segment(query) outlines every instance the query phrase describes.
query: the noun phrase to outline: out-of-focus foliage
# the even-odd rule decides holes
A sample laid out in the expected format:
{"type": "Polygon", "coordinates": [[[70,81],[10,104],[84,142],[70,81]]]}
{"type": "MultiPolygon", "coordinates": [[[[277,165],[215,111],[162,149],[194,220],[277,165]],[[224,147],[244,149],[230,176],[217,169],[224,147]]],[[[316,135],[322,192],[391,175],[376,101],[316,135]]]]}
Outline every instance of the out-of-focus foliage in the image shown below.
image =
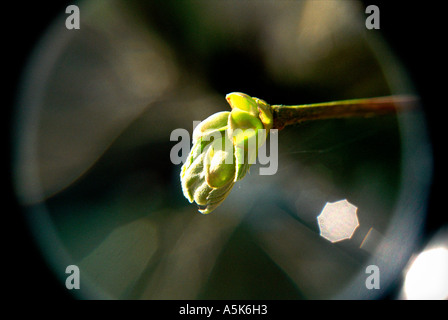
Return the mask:
{"type": "Polygon", "coordinates": [[[81,30],[67,32],[62,19],[56,22],[36,52],[36,61],[52,52],[52,64],[34,72],[42,90],[33,96],[38,109],[23,122],[23,139],[17,142],[20,150],[26,150],[18,160],[17,173],[20,196],[30,206],[44,202],[57,234],[72,264],[79,265],[83,273],[81,295],[89,296],[86,288],[106,297],[147,299],[242,298],[327,298],[339,292],[361,269],[368,256],[357,247],[371,225],[381,232],[387,229],[400,185],[400,142],[396,117],[350,120],[330,120],[284,129],[279,137],[279,170],[274,176],[261,176],[251,169],[213,214],[205,217],[183,198],[179,177],[181,166],[170,163],[170,132],[178,127],[192,131],[193,120],[203,120],[227,107],[223,95],[238,90],[274,103],[296,104],[386,95],[391,93],[365,28],[363,8],[355,1],[97,1],[80,2],[81,30]],[[316,218],[326,202],[347,198],[358,207],[360,226],[352,242],[333,246],[319,236],[316,218]]]}

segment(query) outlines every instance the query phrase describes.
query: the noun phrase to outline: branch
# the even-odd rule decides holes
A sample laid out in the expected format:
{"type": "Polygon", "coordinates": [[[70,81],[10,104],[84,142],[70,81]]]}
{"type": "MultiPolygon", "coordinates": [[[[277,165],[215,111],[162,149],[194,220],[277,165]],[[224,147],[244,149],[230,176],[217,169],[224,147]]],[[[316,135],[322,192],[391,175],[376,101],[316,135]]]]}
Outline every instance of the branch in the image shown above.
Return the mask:
{"type": "Polygon", "coordinates": [[[280,130],[289,125],[301,123],[306,121],[328,119],[359,117],[369,117],[389,114],[393,114],[399,111],[411,110],[416,108],[418,104],[418,97],[407,95],[390,96],[371,98],[346,100],[322,103],[308,104],[293,106],[271,105],[274,121],[273,128],[280,130]]]}

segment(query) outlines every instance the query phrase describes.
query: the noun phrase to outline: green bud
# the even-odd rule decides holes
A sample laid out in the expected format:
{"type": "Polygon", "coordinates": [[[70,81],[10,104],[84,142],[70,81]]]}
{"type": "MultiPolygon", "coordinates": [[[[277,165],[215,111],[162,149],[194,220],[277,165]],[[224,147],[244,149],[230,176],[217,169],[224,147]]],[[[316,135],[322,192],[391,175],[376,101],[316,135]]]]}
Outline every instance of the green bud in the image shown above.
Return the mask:
{"type": "Polygon", "coordinates": [[[258,149],[266,140],[266,134],[260,134],[260,129],[272,129],[273,118],[270,106],[261,99],[251,97],[242,93],[231,93],[225,97],[232,108],[231,112],[219,112],[202,121],[195,129],[193,133],[193,146],[188,157],[181,170],[181,180],[184,196],[191,202],[196,202],[201,213],[206,214],[212,212],[227,197],[235,182],[243,178],[256,158],[258,149]]]}
{"type": "Polygon", "coordinates": [[[219,132],[225,131],[227,127],[228,117],[231,112],[225,111],[214,114],[203,121],[196,127],[193,133],[193,142],[197,141],[200,138],[208,137],[213,134],[219,132]]]}
{"type": "Polygon", "coordinates": [[[195,202],[198,206],[201,213],[206,214],[215,209],[227,196],[233,186],[235,178],[235,164],[232,141],[228,140],[226,131],[228,119],[230,112],[219,112],[209,117],[200,123],[195,129],[193,133],[193,146],[188,157],[181,170],[181,179],[183,194],[190,202],[195,202]]]}
{"type": "Polygon", "coordinates": [[[233,141],[234,145],[239,147],[243,147],[246,142],[251,139],[256,139],[258,129],[264,129],[263,125],[259,118],[247,112],[241,111],[238,109],[233,109],[229,116],[227,133],[229,138],[233,141]]]}
{"type": "Polygon", "coordinates": [[[258,107],[256,103],[251,97],[246,94],[237,92],[233,93],[231,93],[226,95],[226,99],[230,105],[232,109],[232,110],[236,108],[250,113],[254,115],[258,115],[258,107]]]}
{"type": "Polygon", "coordinates": [[[186,198],[190,201],[190,203],[194,201],[194,193],[204,179],[204,173],[203,173],[205,153],[200,153],[196,152],[200,149],[200,144],[195,144],[193,147],[187,160],[182,167],[181,172],[181,180],[183,193],[186,198]]]}
{"type": "Polygon", "coordinates": [[[255,98],[253,98],[256,103],[258,107],[259,115],[259,117],[265,128],[268,133],[271,128],[272,128],[273,124],[273,116],[271,108],[264,100],[260,99],[253,97],[255,98]]]}
{"type": "Polygon", "coordinates": [[[215,141],[208,150],[206,156],[206,172],[205,176],[207,183],[210,187],[217,188],[223,187],[229,183],[234,181],[235,177],[235,168],[234,151],[232,147],[230,150],[225,150],[225,143],[231,146],[231,142],[227,140],[227,136],[223,138],[215,141]]]}

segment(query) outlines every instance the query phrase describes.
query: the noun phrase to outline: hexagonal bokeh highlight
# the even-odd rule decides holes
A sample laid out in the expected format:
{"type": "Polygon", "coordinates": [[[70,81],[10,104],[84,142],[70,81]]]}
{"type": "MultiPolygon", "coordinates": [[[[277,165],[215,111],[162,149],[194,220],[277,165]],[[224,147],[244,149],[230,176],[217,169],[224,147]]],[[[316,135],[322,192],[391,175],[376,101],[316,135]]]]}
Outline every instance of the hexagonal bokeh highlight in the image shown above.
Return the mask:
{"type": "Polygon", "coordinates": [[[321,236],[333,243],[336,242],[351,238],[359,224],[357,213],[357,207],[352,204],[345,199],[333,203],[327,202],[321,213],[317,218],[321,236]]]}

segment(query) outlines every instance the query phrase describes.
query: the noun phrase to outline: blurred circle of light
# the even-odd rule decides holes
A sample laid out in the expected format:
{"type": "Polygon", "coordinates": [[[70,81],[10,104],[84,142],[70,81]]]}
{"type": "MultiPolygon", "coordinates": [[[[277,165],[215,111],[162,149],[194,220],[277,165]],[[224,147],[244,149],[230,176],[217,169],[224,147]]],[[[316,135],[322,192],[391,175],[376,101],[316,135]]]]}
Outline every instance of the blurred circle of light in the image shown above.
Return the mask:
{"type": "Polygon", "coordinates": [[[327,202],[321,213],[317,218],[321,236],[333,243],[351,238],[359,225],[357,214],[357,207],[352,204],[345,199],[333,203],[327,202]]]}
{"type": "Polygon", "coordinates": [[[406,298],[410,300],[444,300],[448,299],[448,248],[444,247],[440,247],[428,250],[423,252],[415,259],[406,275],[404,289],[406,298]]]}

